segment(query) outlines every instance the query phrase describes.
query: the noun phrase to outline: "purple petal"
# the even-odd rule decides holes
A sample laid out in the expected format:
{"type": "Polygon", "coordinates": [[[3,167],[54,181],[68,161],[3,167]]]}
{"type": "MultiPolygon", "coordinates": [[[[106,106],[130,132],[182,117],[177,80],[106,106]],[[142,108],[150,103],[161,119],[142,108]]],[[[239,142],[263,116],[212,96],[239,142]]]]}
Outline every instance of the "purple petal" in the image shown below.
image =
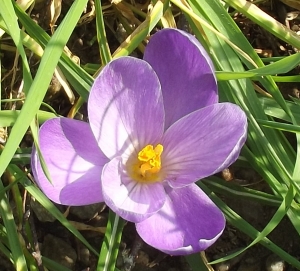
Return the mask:
{"type": "Polygon", "coordinates": [[[148,144],[157,144],[163,133],[164,117],[164,110],[160,84],[155,73],[148,63],[144,61],[130,57],[121,57],[107,64],[96,79],[90,93],[88,104],[88,110],[91,127],[102,151],[110,158],[120,155],[126,151],[131,153],[134,148],[141,149],[148,144]]]}
{"type": "Polygon", "coordinates": [[[41,151],[51,177],[52,183],[45,176],[36,152],[34,149],[32,156],[32,169],[35,180],[38,185],[48,198],[55,202],[60,204],[77,206],[95,203],[103,201],[101,185],[101,174],[104,164],[108,161],[99,148],[90,128],[88,124],[80,121],[64,118],[57,118],[46,121],[42,126],[39,133],[39,141],[41,151]]]}
{"type": "Polygon", "coordinates": [[[215,242],[222,233],[225,226],[225,220],[222,213],[202,190],[196,184],[192,184],[186,187],[178,189],[174,189],[168,194],[167,199],[162,209],[152,216],[142,222],[136,224],[137,231],[143,240],[150,245],[166,253],[173,255],[184,255],[198,252],[204,250],[215,242]]]}
{"type": "Polygon", "coordinates": [[[241,149],[246,139],[247,129],[247,121],[245,113],[236,105],[228,103],[221,103],[212,105],[194,112],[181,119],[170,127],[166,132],[162,141],[164,147],[164,151],[162,155],[163,169],[166,173],[166,177],[171,187],[181,187],[192,183],[198,180],[211,175],[220,171],[227,167],[237,159],[241,149]]]}
{"type": "Polygon", "coordinates": [[[166,194],[163,186],[160,182],[145,184],[136,182],[125,174],[120,157],[112,159],[104,168],[102,176],[103,192],[105,203],[116,213],[123,218],[132,222],[139,222],[147,218],[160,209],[163,205],[166,198],[166,194]]]}
{"type": "Polygon", "coordinates": [[[218,102],[217,86],[215,77],[213,72],[214,68],[208,55],[200,43],[191,35],[185,32],[175,29],[164,29],[154,34],[146,48],[144,58],[153,67],[159,78],[162,88],[166,115],[165,120],[165,130],[173,123],[182,117],[196,110],[214,103],[218,102]]]}

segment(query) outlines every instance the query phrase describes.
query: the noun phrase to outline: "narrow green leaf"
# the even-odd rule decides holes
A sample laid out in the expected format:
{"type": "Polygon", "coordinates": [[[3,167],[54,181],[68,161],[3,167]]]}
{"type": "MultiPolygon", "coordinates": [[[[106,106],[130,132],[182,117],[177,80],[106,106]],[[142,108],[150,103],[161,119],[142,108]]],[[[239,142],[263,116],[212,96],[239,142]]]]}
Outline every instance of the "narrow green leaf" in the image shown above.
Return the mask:
{"type": "Polygon", "coordinates": [[[263,204],[267,206],[276,206],[276,207],[280,206],[281,202],[282,202],[281,197],[273,195],[260,191],[259,191],[229,182],[226,182],[218,177],[212,176],[206,179],[202,180],[201,180],[205,185],[213,191],[227,196],[231,196],[238,199],[238,198],[251,201],[256,202],[263,204]]]}
{"type": "MultiPolygon", "coordinates": [[[[259,100],[266,114],[273,117],[281,119],[288,122],[292,122],[290,116],[282,109],[278,107],[278,105],[274,99],[272,99],[264,97],[260,97],[259,100]]],[[[288,106],[295,117],[296,118],[300,118],[300,107],[290,102],[287,102],[287,106],[288,106]]]]}
{"type": "Polygon", "coordinates": [[[105,28],[104,22],[102,9],[101,2],[100,0],[95,0],[96,18],[97,39],[98,40],[100,56],[102,61],[103,65],[107,64],[111,59],[111,55],[109,47],[107,42],[105,28]]]}
{"type": "MultiPolygon", "coordinates": [[[[274,75],[279,74],[286,73],[290,71],[298,65],[299,65],[300,61],[300,53],[298,53],[284,58],[276,62],[260,68],[252,69],[248,71],[242,72],[231,72],[217,71],[216,73],[218,81],[219,80],[229,80],[247,78],[262,76],[274,75]]],[[[300,76],[294,76],[292,77],[295,81],[295,79],[300,80],[300,76]]],[[[275,78],[277,77],[272,77],[275,78]]]]}
{"type": "MultiPolygon", "coordinates": [[[[23,253],[23,249],[19,237],[20,239],[15,223],[13,213],[10,206],[9,201],[7,198],[6,194],[2,193],[0,195],[0,212],[2,220],[7,231],[7,235],[9,244],[9,247],[11,251],[13,260],[13,263],[17,271],[28,271],[27,266],[25,258],[23,253]]],[[[0,179],[0,190],[4,191],[4,187],[2,182],[0,179]]]]}
{"type": "MultiPolygon", "coordinates": [[[[16,111],[10,110],[1,110],[0,113],[0,127],[6,127],[13,126],[16,122],[20,114],[20,110],[14,110],[16,111]]],[[[53,113],[44,111],[38,111],[37,116],[39,124],[41,124],[45,122],[47,120],[58,116],[53,113]]]]}
{"type": "Polygon", "coordinates": [[[120,244],[122,233],[122,232],[125,222],[124,220],[110,210],[109,213],[109,217],[108,221],[105,235],[101,250],[100,256],[98,261],[97,270],[98,271],[114,271],[120,244]]]}
{"type": "Polygon", "coordinates": [[[202,253],[206,253],[204,252],[200,252],[200,253],[190,254],[192,255],[185,256],[185,258],[189,264],[193,271],[210,271],[207,266],[207,264],[201,255],[203,255],[202,253]]]}
{"type": "Polygon", "coordinates": [[[295,125],[283,123],[274,122],[274,121],[257,120],[258,122],[259,123],[266,127],[280,130],[288,132],[296,133],[300,133],[300,127],[295,125]]]}

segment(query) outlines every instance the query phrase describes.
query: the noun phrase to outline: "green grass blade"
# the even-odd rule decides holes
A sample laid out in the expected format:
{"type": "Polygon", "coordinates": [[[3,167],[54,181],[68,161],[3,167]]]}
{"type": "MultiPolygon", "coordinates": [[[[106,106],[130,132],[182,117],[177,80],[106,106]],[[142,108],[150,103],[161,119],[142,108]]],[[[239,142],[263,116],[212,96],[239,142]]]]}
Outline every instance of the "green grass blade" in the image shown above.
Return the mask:
{"type": "Polygon", "coordinates": [[[105,235],[101,250],[100,256],[98,261],[97,270],[98,271],[114,271],[117,258],[119,245],[121,240],[122,232],[125,222],[125,221],[116,214],[111,211],[110,212],[105,235]]]}
{"type": "MultiPolygon", "coordinates": [[[[292,122],[291,118],[290,117],[283,109],[279,108],[277,103],[272,99],[264,97],[259,97],[259,100],[262,107],[267,115],[283,120],[287,122],[292,122]]],[[[292,113],[296,119],[298,118],[299,120],[300,116],[300,106],[294,103],[287,101],[287,105],[292,113]]]]}
{"type": "MultiPolygon", "coordinates": [[[[28,271],[27,266],[25,258],[23,253],[23,249],[19,238],[21,238],[17,230],[14,219],[13,213],[10,206],[9,201],[4,193],[0,193],[0,214],[7,232],[7,236],[9,244],[9,247],[11,251],[13,262],[14,265],[17,271],[28,271]]],[[[4,190],[4,187],[1,180],[0,183],[0,190],[4,190]]]]}
{"type": "Polygon", "coordinates": [[[284,123],[280,123],[272,121],[258,120],[258,124],[259,123],[265,127],[276,129],[288,132],[296,133],[300,133],[300,127],[298,126],[284,123]]]}
{"type": "MultiPolygon", "coordinates": [[[[14,110],[16,111],[8,110],[4,110],[0,111],[0,127],[6,127],[13,126],[16,122],[18,118],[20,115],[20,110],[14,110]]],[[[38,111],[37,113],[37,117],[39,124],[41,124],[45,122],[47,120],[58,116],[53,113],[44,111],[38,111]]]]}
{"type": "Polygon", "coordinates": [[[274,206],[279,207],[282,201],[281,202],[281,197],[273,195],[263,192],[252,189],[238,185],[234,184],[230,182],[226,182],[218,177],[212,176],[208,178],[200,181],[213,191],[227,196],[231,196],[235,198],[240,198],[244,200],[247,200],[260,203],[265,205],[268,206],[274,206]]]}
{"type": "Polygon", "coordinates": [[[203,252],[199,252],[201,253],[190,254],[192,255],[185,256],[185,258],[189,264],[193,271],[210,271],[207,266],[206,264],[207,264],[203,258],[202,256],[201,258],[202,253],[205,253],[203,252]]]}
{"type": "MultiPolygon", "coordinates": [[[[282,59],[276,62],[260,68],[252,69],[248,71],[242,72],[229,72],[217,71],[216,73],[218,81],[219,80],[228,80],[239,79],[255,77],[262,76],[274,75],[279,74],[286,73],[290,71],[298,65],[299,65],[300,61],[300,54],[295,54],[290,56],[289,56],[282,59]]],[[[298,80],[300,80],[300,76],[297,76],[298,80]]]]}
{"type": "Polygon", "coordinates": [[[101,2],[100,0],[95,0],[96,18],[97,39],[98,40],[100,56],[102,61],[103,65],[107,64],[111,59],[112,58],[111,55],[109,47],[107,41],[106,37],[105,28],[104,22],[102,9],[101,2]]]}

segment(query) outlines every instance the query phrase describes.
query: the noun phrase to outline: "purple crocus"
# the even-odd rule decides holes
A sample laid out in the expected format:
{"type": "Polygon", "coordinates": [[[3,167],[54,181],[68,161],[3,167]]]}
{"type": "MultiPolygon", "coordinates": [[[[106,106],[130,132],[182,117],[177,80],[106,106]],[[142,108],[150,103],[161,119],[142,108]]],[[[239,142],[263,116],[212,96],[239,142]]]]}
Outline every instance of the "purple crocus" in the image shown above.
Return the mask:
{"type": "Polygon", "coordinates": [[[177,255],[194,253],[205,249],[216,241],[224,229],[225,221],[223,214],[200,188],[194,182],[224,169],[236,160],[246,137],[247,123],[245,113],[237,106],[230,103],[218,103],[217,87],[211,60],[199,42],[191,35],[177,29],[164,29],[153,35],[145,51],[144,60],[128,57],[122,57],[112,61],[104,67],[92,86],[88,102],[89,123],[65,118],[57,118],[49,120],[42,125],[39,135],[40,148],[48,168],[53,184],[45,177],[36,152],[32,156],[32,166],[33,174],[38,185],[51,200],[57,203],[74,206],[85,205],[103,201],[115,212],[124,219],[136,223],[137,232],[146,243],[168,254],[177,255]]]}

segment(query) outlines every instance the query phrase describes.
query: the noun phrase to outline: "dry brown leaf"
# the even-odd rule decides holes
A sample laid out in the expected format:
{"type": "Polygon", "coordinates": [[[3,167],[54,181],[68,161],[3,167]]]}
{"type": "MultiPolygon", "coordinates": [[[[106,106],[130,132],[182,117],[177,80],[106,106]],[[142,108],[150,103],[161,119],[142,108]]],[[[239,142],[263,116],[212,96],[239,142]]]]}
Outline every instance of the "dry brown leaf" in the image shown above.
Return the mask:
{"type": "Polygon", "coordinates": [[[300,1],[298,0],[280,0],[280,1],[289,6],[298,10],[300,10],[300,1]]]}
{"type": "Polygon", "coordinates": [[[62,0],[52,0],[50,7],[50,27],[53,28],[57,20],[61,13],[61,6],[62,0]]]}
{"type": "Polygon", "coordinates": [[[113,0],[112,2],[115,6],[121,13],[125,18],[129,20],[129,22],[136,25],[140,25],[141,23],[134,15],[133,11],[128,7],[122,3],[122,0],[113,0]]]}
{"type": "Polygon", "coordinates": [[[80,222],[73,221],[69,221],[77,230],[81,230],[81,231],[85,230],[90,231],[95,231],[101,233],[103,233],[104,234],[106,230],[106,227],[95,227],[88,225],[85,224],[80,222]]]}

